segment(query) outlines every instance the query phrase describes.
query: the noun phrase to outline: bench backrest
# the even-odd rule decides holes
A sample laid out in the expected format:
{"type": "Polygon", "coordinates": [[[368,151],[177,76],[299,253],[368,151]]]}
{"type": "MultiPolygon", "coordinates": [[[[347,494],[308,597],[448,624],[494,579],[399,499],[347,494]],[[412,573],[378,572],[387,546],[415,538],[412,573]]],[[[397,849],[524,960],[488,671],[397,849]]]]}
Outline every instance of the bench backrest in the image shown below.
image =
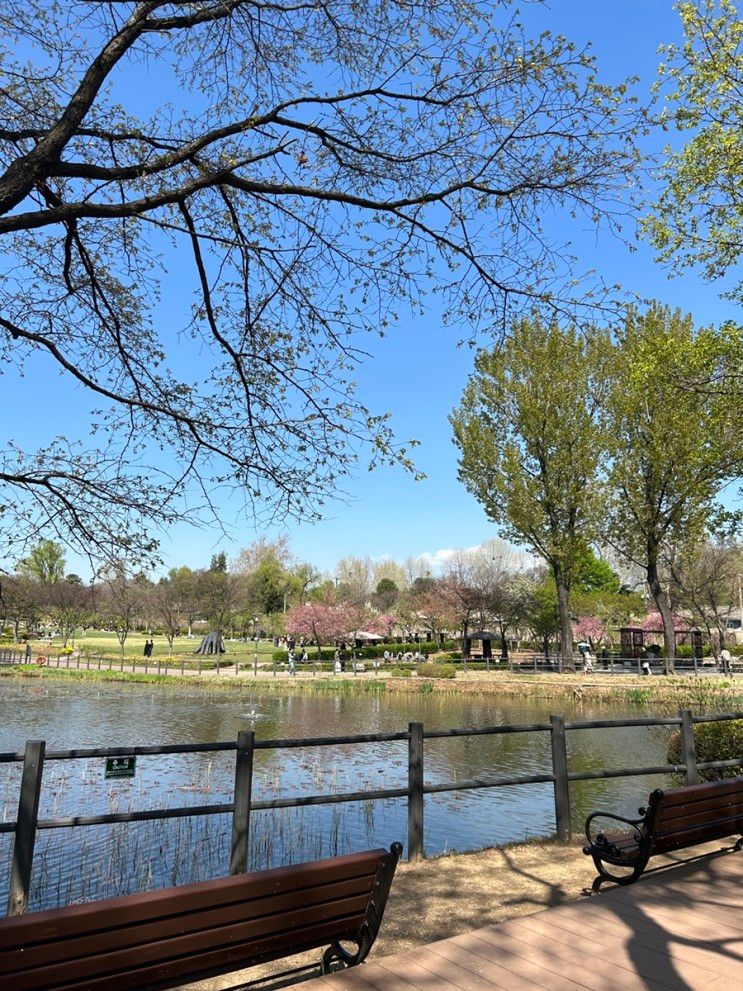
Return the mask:
{"type": "Polygon", "coordinates": [[[15,991],[40,991],[46,989],[102,991],[170,987],[201,975],[206,977],[328,945],[337,940],[359,941],[370,921],[378,927],[400,850],[398,843],[389,851],[377,850],[75,906],[0,919],[0,980],[15,991]]]}
{"type": "Polygon", "coordinates": [[[731,779],[652,792],[650,806],[655,815],[652,827],[652,850],[657,853],[674,850],[743,833],[743,776],[731,779]]]}

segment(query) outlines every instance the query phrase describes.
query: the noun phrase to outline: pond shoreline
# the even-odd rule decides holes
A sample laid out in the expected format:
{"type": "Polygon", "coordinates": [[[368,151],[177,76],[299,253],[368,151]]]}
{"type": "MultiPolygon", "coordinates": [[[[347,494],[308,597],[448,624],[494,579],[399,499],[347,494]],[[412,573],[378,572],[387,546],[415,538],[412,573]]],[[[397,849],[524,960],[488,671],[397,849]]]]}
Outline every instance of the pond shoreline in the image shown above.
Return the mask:
{"type": "Polygon", "coordinates": [[[277,675],[270,673],[231,675],[210,673],[178,675],[162,675],[133,672],[41,668],[29,666],[0,668],[0,676],[14,680],[77,681],[88,683],[114,683],[141,684],[165,689],[184,686],[232,695],[241,691],[276,695],[327,694],[441,694],[471,696],[571,700],[575,702],[627,702],[635,705],[676,701],[686,704],[743,703],[743,679],[712,675],[697,678],[690,676],[653,676],[649,678],[631,675],[611,676],[596,674],[513,674],[509,672],[458,672],[455,679],[437,679],[414,677],[385,677],[378,674],[345,675],[301,673],[293,677],[283,672],[277,675]]]}

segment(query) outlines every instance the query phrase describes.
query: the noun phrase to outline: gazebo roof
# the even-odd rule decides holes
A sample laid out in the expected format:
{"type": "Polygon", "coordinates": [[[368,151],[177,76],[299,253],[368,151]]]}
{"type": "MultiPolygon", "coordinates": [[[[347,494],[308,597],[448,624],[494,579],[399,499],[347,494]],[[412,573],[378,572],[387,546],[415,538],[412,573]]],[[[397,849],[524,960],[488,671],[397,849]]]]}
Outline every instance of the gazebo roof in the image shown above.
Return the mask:
{"type": "Polygon", "coordinates": [[[358,631],[353,634],[349,634],[349,639],[373,641],[379,641],[383,639],[382,636],[377,634],[366,631],[358,631]]]}
{"type": "Polygon", "coordinates": [[[469,640],[479,640],[483,641],[487,640],[490,641],[498,638],[497,634],[487,631],[481,630],[466,634],[469,640]]]}

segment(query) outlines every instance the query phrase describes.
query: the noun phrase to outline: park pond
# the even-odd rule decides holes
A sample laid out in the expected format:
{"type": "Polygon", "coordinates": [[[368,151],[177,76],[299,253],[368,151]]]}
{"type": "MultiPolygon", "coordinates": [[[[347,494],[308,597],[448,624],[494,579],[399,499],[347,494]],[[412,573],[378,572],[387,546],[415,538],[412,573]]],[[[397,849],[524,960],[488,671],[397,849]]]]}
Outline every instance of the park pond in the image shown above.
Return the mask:
{"type": "MultiPolygon", "coordinates": [[[[550,712],[560,712],[573,721],[651,715],[652,710],[583,703],[567,708],[563,703],[443,694],[324,694],[208,693],[194,688],[166,689],[120,684],[4,681],[0,706],[0,752],[23,751],[26,739],[45,739],[48,751],[72,748],[196,743],[235,740],[240,729],[254,729],[257,740],[403,732],[411,721],[422,721],[426,730],[547,722],[550,712]]],[[[166,820],[39,830],[29,908],[36,909],[214,877],[228,873],[232,817],[222,814],[166,820]]],[[[105,780],[103,758],[51,761],[45,763],[39,819],[232,802],[235,752],[220,753],[138,756],[134,779],[105,780]]],[[[406,801],[402,798],[254,812],[250,823],[249,865],[252,870],[407,840],[406,801]]],[[[555,827],[552,783],[540,783],[425,796],[425,851],[429,855],[551,836],[555,827]]],[[[255,752],[253,801],[407,786],[407,743],[397,741],[255,752]]],[[[548,732],[425,740],[425,783],[431,784],[483,777],[549,774],[552,767],[548,732]]],[[[665,765],[670,727],[635,727],[568,731],[568,767],[570,771],[665,765]]],[[[652,787],[671,783],[666,776],[647,776],[571,783],[571,813],[574,833],[580,831],[586,815],[597,807],[633,815],[652,787]]],[[[5,823],[16,818],[21,764],[0,764],[0,806],[5,823]]],[[[11,834],[1,834],[0,905],[7,901],[11,834]]]]}

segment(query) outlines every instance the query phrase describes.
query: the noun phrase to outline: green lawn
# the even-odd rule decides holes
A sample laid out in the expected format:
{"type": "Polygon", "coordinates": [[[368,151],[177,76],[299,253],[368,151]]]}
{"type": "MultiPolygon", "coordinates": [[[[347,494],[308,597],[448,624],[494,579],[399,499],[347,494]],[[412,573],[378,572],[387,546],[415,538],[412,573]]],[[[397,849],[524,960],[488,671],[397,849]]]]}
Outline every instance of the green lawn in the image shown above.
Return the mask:
{"type": "MultiPolygon", "coordinates": [[[[74,643],[70,640],[67,646],[73,646],[84,654],[95,656],[121,658],[121,650],[116,634],[90,630],[76,636],[74,643]]],[[[196,660],[195,652],[201,640],[201,635],[196,634],[192,640],[184,636],[174,640],[172,656],[170,655],[167,641],[164,636],[153,635],[154,646],[152,659],[154,663],[168,656],[196,660]]],[[[227,664],[236,662],[245,663],[254,659],[255,646],[253,642],[245,643],[225,641],[226,653],[220,657],[227,664]]],[[[143,659],[143,648],[148,635],[133,632],[127,638],[125,645],[125,656],[126,660],[143,659]]],[[[56,656],[62,648],[62,639],[54,638],[50,644],[48,640],[39,640],[31,641],[31,656],[45,655],[56,656]]],[[[274,649],[272,641],[258,642],[258,653],[259,661],[264,663],[271,658],[274,649]]]]}

